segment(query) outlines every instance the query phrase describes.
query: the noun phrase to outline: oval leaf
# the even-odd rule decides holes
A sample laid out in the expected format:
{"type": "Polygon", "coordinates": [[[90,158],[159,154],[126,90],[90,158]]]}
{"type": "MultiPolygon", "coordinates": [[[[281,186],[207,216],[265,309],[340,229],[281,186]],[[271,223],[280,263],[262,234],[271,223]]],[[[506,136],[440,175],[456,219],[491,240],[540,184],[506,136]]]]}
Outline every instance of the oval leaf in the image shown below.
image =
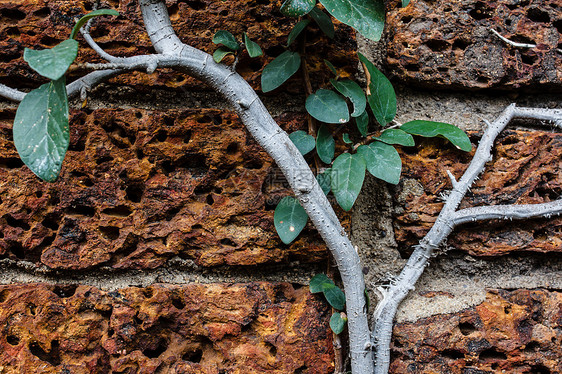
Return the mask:
{"type": "Polygon", "coordinates": [[[334,156],[335,150],[335,141],[328,127],[322,124],[318,131],[316,141],[316,145],[317,153],[321,161],[327,164],[331,163],[334,156]]]}
{"type": "Polygon", "coordinates": [[[331,169],[326,169],[324,172],[317,175],[316,178],[321,188],[325,195],[326,195],[330,192],[331,188],[331,177],[330,175],[331,169]]]}
{"type": "Polygon", "coordinates": [[[343,291],[338,287],[334,285],[326,287],[323,292],[325,297],[328,302],[334,309],[339,310],[344,310],[345,306],[345,295],[343,291]]]}
{"type": "Polygon", "coordinates": [[[329,323],[331,330],[337,335],[341,334],[343,331],[345,327],[347,320],[343,315],[338,312],[335,312],[331,317],[329,323]]]}
{"type": "Polygon", "coordinates": [[[366,163],[367,169],[373,176],[392,184],[397,184],[399,181],[402,164],[399,154],[393,146],[380,142],[376,141],[368,145],[363,145],[358,148],[357,151],[364,159],[366,163]]]}
{"type": "Polygon", "coordinates": [[[339,92],[350,100],[354,106],[354,110],[351,114],[352,117],[356,117],[360,115],[365,111],[366,105],[366,100],[365,95],[363,91],[359,85],[355,82],[351,80],[347,80],[337,81],[331,78],[330,82],[336,89],[339,92]]]}
{"type": "Polygon", "coordinates": [[[338,75],[337,71],[333,64],[329,61],[325,59],[324,58],[324,62],[331,72],[337,77],[338,75]]]}
{"type": "Polygon", "coordinates": [[[281,13],[286,16],[293,17],[298,17],[303,16],[309,13],[314,7],[316,3],[316,0],[286,0],[282,5],[280,9],[281,13]]]}
{"type": "Polygon", "coordinates": [[[310,280],[309,285],[310,291],[311,293],[315,293],[324,292],[325,289],[330,287],[335,286],[335,283],[323,273],[319,273],[321,274],[317,274],[310,280]]]}
{"type": "Polygon", "coordinates": [[[56,179],[61,169],[62,163],[69,145],[69,120],[68,103],[64,78],[47,83],[28,93],[21,102],[17,110],[13,127],[13,133],[14,143],[22,161],[40,178],[50,182],[56,179]]]}
{"type": "Polygon", "coordinates": [[[345,153],[337,157],[333,164],[331,174],[331,187],[338,203],[345,211],[349,211],[352,207],[361,190],[364,181],[366,165],[362,155],[345,153]]]}
{"type": "Polygon", "coordinates": [[[365,57],[360,53],[358,53],[360,61],[363,63],[367,70],[366,74],[368,74],[370,82],[369,86],[369,90],[367,94],[367,99],[377,121],[383,126],[393,120],[396,114],[396,95],[393,87],[391,83],[382,72],[381,72],[365,57]]]}
{"type": "Polygon", "coordinates": [[[427,137],[434,137],[438,136],[446,138],[455,146],[463,151],[470,152],[472,148],[470,140],[464,131],[453,125],[445,123],[422,120],[415,120],[406,123],[399,128],[402,130],[411,134],[427,137]]]}
{"type": "Polygon", "coordinates": [[[380,137],[376,138],[378,140],[388,144],[396,144],[406,146],[415,146],[414,140],[412,136],[404,131],[399,129],[388,129],[383,132],[380,137]]]}
{"type": "Polygon", "coordinates": [[[333,91],[324,89],[320,89],[307,97],[305,105],[307,112],[317,120],[328,123],[345,123],[349,121],[349,111],[345,99],[333,91]]]}
{"type": "Polygon", "coordinates": [[[120,13],[115,10],[111,9],[99,9],[91,12],[80,18],[79,20],[73,28],[70,35],[70,39],[75,39],[78,32],[82,26],[92,18],[99,16],[108,15],[118,16],[119,14],[120,13]]]}
{"type": "Polygon", "coordinates": [[[220,30],[215,33],[215,34],[212,39],[213,44],[221,44],[231,50],[235,51],[239,49],[240,47],[239,43],[237,42],[235,37],[229,32],[224,30],[220,30]]]}
{"type": "Polygon", "coordinates": [[[400,1],[402,2],[402,7],[405,7],[409,4],[410,0],[404,0],[400,1]]]}
{"type": "Polygon", "coordinates": [[[287,46],[291,45],[310,22],[310,20],[309,19],[306,19],[302,20],[297,23],[289,34],[287,44],[287,46]]]}
{"type": "Polygon", "coordinates": [[[321,10],[315,7],[310,11],[310,15],[317,24],[322,32],[324,32],[328,37],[333,39],[335,35],[335,29],[332,21],[330,17],[321,10]]]}
{"type": "Polygon", "coordinates": [[[264,69],[261,77],[262,91],[267,92],[271,91],[277,88],[290,78],[293,74],[297,72],[301,63],[300,55],[296,52],[289,51],[285,51],[267,65],[264,69]]]}
{"type": "Polygon", "coordinates": [[[226,56],[229,54],[233,54],[233,51],[227,48],[223,47],[219,47],[218,49],[214,51],[213,55],[213,59],[216,63],[220,63],[224,58],[226,56]]]}
{"type": "Polygon", "coordinates": [[[32,50],[25,47],[24,54],[24,60],[37,72],[43,76],[53,80],[57,80],[63,76],[76,57],[78,52],[78,42],[73,39],[67,39],[51,49],[37,50],[32,50]]]}
{"type": "Polygon", "coordinates": [[[277,232],[284,244],[289,244],[296,238],[306,225],[308,219],[308,215],[297,199],[293,197],[285,197],[280,201],[275,210],[274,215],[274,224],[277,232]]]}
{"type": "Polygon", "coordinates": [[[359,131],[363,137],[367,137],[368,131],[369,117],[367,111],[365,110],[362,114],[357,117],[355,117],[356,124],[359,131]]]}
{"type": "Polygon", "coordinates": [[[261,47],[256,43],[249,38],[246,33],[243,33],[244,44],[249,56],[253,58],[260,56],[263,54],[261,47]]]}
{"type": "Polygon", "coordinates": [[[342,22],[352,27],[365,37],[372,40],[379,41],[384,27],[385,16],[383,0],[320,0],[320,2],[333,17],[342,22]]]}
{"type": "Polygon", "coordinates": [[[289,137],[295,145],[302,155],[305,155],[311,151],[315,148],[315,140],[313,136],[309,135],[304,131],[299,130],[290,134],[289,137]]]}

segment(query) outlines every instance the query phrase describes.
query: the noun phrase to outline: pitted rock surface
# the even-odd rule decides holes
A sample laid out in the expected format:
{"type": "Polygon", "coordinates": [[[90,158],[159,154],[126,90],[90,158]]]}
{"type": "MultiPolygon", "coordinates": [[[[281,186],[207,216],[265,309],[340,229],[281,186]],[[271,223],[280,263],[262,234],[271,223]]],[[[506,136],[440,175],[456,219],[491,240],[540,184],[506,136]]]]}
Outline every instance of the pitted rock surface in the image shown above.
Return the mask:
{"type": "Polygon", "coordinates": [[[561,351],[562,327],[562,294],[557,291],[538,290],[501,290],[488,292],[486,300],[479,305],[457,313],[438,315],[410,323],[400,323],[395,326],[392,347],[392,360],[390,372],[398,374],[415,373],[463,374],[506,373],[536,374],[541,373],[562,373],[561,351]]]}
{"type": "Polygon", "coordinates": [[[175,286],[156,285],[146,288],[131,287],[111,292],[105,292],[93,287],[71,285],[51,286],[39,284],[0,286],[0,325],[3,332],[0,342],[0,368],[6,374],[37,373],[209,373],[333,373],[331,335],[326,328],[330,307],[318,297],[310,294],[307,287],[296,289],[288,283],[250,283],[246,284],[219,284],[175,286]]]}
{"type": "MultiPolygon", "coordinates": [[[[541,203],[556,200],[562,193],[562,134],[543,131],[521,131],[507,129],[499,136],[493,151],[493,161],[487,164],[486,169],[467,194],[460,205],[460,209],[475,206],[507,204],[526,204],[541,203]]],[[[408,253],[431,228],[443,206],[442,194],[446,194],[452,187],[446,171],[450,170],[458,180],[469,164],[472,155],[458,151],[442,140],[426,141],[414,150],[403,149],[403,179],[396,190],[395,198],[398,208],[395,223],[395,233],[399,248],[404,253],[408,253]]],[[[496,256],[516,252],[562,252],[562,217],[541,218],[522,222],[488,221],[466,224],[455,229],[447,243],[454,248],[479,256],[496,256]]],[[[475,145],[478,139],[474,137],[472,141],[475,145]]]]}
{"type": "Polygon", "coordinates": [[[395,8],[387,15],[388,48],[386,61],[388,72],[404,83],[451,89],[460,88],[479,89],[486,88],[548,90],[562,92],[562,53],[556,50],[562,48],[562,8],[559,0],[506,0],[494,1],[476,0],[444,1],[415,0],[404,8],[395,8]],[[536,45],[536,48],[519,48],[508,45],[492,33],[492,28],[511,41],[536,45]]]}
{"type": "MultiPolygon", "coordinates": [[[[0,256],[43,264],[53,269],[83,269],[103,265],[119,268],[156,268],[173,256],[191,259],[201,266],[234,265],[251,265],[297,260],[307,262],[325,259],[325,245],[311,225],[291,246],[284,245],[277,236],[273,223],[273,210],[280,198],[289,194],[288,184],[270,158],[252,138],[234,114],[216,110],[155,111],[98,109],[92,112],[74,111],[71,117],[71,142],[60,177],[55,183],[41,182],[19,159],[10,136],[14,111],[4,110],[0,122],[0,256]]],[[[285,114],[276,119],[288,132],[300,128],[305,121],[300,114],[285,114]]]]}

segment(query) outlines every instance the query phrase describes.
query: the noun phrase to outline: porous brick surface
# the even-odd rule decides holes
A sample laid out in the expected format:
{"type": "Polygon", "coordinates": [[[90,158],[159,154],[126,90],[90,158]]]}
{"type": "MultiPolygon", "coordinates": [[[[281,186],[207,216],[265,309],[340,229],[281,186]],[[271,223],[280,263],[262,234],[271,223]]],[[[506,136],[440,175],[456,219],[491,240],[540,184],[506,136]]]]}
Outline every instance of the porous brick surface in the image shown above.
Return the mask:
{"type": "MultiPolygon", "coordinates": [[[[460,209],[474,206],[507,204],[532,204],[556,200],[562,191],[562,134],[545,131],[523,131],[506,129],[498,138],[493,151],[493,160],[486,165],[486,170],[475,183],[461,204],[460,209]]],[[[399,207],[395,223],[395,235],[401,251],[408,253],[431,228],[443,206],[443,195],[453,187],[445,171],[450,170],[459,180],[471,159],[472,155],[457,150],[442,140],[422,141],[422,146],[414,150],[402,151],[404,166],[401,183],[394,196],[399,207]]],[[[548,219],[527,220],[523,222],[483,222],[467,224],[457,228],[448,241],[449,246],[476,256],[495,256],[521,252],[562,252],[562,218],[553,217],[548,219]]],[[[473,144],[479,139],[474,133],[473,144]]]]}
{"type": "Polygon", "coordinates": [[[146,288],[131,287],[109,292],[86,286],[51,286],[39,284],[0,286],[0,328],[3,332],[0,341],[0,367],[3,373],[17,374],[26,373],[209,373],[333,373],[331,336],[325,327],[329,316],[329,306],[318,297],[310,294],[307,287],[297,289],[286,283],[251,283],[247,284],[195,284],[182,286],[156,285],[146,288]]]}
{"type": "Polygon", "coordinates": [[[395,326],[392,353],[393,360],[390,372],[398,374],[413,373],[473,374],[496,373],[533,374],[562,372],[561,352],[562,326],[562,295],[559,291],[538,290],[489,291],[484,303],[457,313],[438,315],[410,323],[400,323],[395,326]]]}
{"type": "Polygon", "coordinates": [[[387,62],[388,71],[401,81],[429,87],[478,89],[485,88],[517,89],[521,88],[562,91],[562,54],[556,50],[562,47],[562,8],[558,0],[511,0],[489,1],[481,0],[439,1],[415,0],[404,8],[395,7],[387,16],[388,45],[387,62]],[[537,48],[518,48],[508,45],[491,32],[492,28],[513,42],[535,44],[537,48]]]}

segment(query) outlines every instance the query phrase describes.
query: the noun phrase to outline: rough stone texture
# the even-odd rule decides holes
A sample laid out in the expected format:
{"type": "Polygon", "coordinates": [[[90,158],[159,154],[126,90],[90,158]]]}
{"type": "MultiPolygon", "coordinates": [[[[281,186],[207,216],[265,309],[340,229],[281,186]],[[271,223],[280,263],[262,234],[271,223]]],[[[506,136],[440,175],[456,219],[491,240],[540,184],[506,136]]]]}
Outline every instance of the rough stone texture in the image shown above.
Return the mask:
{"type": "Polygon", "coordinates": [[[81,286],[51,286],[39,284],[0,286],[0,327],[3,332],[0,341],[0,366],[3,373],[163,373],[328,373],[333,372],[331,335],[325,328],[329,314],[329,306],[318,297],[310,294],[307,287],[296,288],[286,283],[251,283],[247,284],[225,284],[173,286],[169,285],[156,285],[146,288],[131,287],[111,292],[104,292],[93,287],[81,286]]]}
{"type": "MultiPolygon", "coordinates": [[[[465,374],[504,373],[531,374],[558,373],[562,372],[561,352],[562,326],[562,293],[539,289],[538,290],[490,291],[483,303],[458,313],[438,315],[420,320],[413,323],[400,323],[395,326],[392,353],[391,373],[422,373],[465,374]]],[[[426,294],[429,299],[436,295],[426,294]]]]}
{"type": "MultiPolygon", "coordinates": [[[[508,129],[503,132],[497,140],[492,162],[488,164],[485,172],[474,185],[461,204],[460,208],[483,205],[542,203],[557,199],[562,192],[562,134],[543,131],[521,131],[508,129]]],[[[452,188],[445,170],[449,170],[459,179],[469,163],[471,155],[456,151],[442,140],[422,141],[423,145],[411,150],[403,149],[402,155],[404,163],[403,178],[396,191],[395,198],[398,205],[395,227],[396,240],[402,253],[409,253],[409,246],[415,245],[431,227],[443,205],[441,194],[452,188]]],[[[450,246],[477,256],[496,256],[514,252],[562,252],[562,218],[528,220],[520,223],[490,222],[469,224],[455,230],[448,242],[450,246]],[[486,230],[481,229],[485,224],[486,230]]],[[[473,136],[473,143],[479,140],[473,136]]]]}
{"type": "MultiPolygon", "coordinates": [[[[255,143],[234,114],[215,110],[156,111],[99,109],[92,112],[75,110],[71,119],[71,143],[60,178],[54,183],[41,183],[20,161],[11,140],[12,110],[2,111],[0,147],[0,256],[41,263],[51,268],[82,269],[105,265],[121,268],[155,268],[177,254],[202,266],[233,265],[252,265],[293,260],[309,262],[326,258],[325,245],[311,226],[290,247],[281,243],[273,226],[273,209],[281,197],[289,193],[287,183],[265,152],[255,143]]],[[[296,130],[304,121],[300,114],[287,114],[277,119],[286,130],[296,130]]]]}
{"type": "Polygon", "coordinates": [[[505,0],[495,1],[473,0],[445,1],[415,0],[405,8],[393,8],[387,16],[387,71],[403,82],[429,87],[478,89],[485,88],[515,89],[525,87],[537,90],[549,89],[560,92],[562,80],[562,54],[555,49],[562,47],[562,9],[558,0],[505,0]],[[524,49],[508,46],[489,30],[493,29],[512,41],[535,44],[538,48],[524,49]]]}

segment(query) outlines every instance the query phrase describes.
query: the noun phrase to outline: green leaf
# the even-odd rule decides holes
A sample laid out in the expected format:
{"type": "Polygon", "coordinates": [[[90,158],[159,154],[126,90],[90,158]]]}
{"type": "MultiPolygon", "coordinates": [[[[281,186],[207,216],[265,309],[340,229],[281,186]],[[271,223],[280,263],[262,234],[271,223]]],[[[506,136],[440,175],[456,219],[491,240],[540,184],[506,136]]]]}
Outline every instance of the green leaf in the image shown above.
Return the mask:
{"type": "Polygon", "coordinates": [[[345,307],[345,295],[343,291],[338,287],[334,285],[326,286],[323,292],[325,297],[328,302],[334,309],[339,310],[343,310],[345,307]]]}
{"type": "Polygon", "coordinates": [[[362,114],[357,117],[355,117],[356,124],[359,131],[363,137],[367,137],[368,131],[369,117],[367,111],[365,110],[362,114]]]}
{"type": "Polygon", "coordinates": [[[356,117],[360,115],[365,111],[366,105],[366,100],[365,95],[363,91],[359,85],[355,82],[351,80],[345,80],[337,81],[333,79],[330,79],[330,83],[336,88],[336,90],[346,97],[350,99],[354,107],[354,111],[351,114],[352,117],[356,117]]]}
{"type": "Polygon", "coordinates": [[[324,62],[332,73],[337,77],[338,75],[337,71],[333,64],[329,61],[325,59],[324,58],[324,62]]]}
{"type": "Polygon", "coordinates": [[[453,125],[445,123],[422,120],[415,120],[406,123],[399,128],[402,130],[411,134],[427,137],[434,137],[439,136],[447,139],[458,148],[469,153],[473,147],[466,133],[459,128],[453,125]]]}
{"type": "Polygon", "coordinates": [[[215,33],[215,34],[212,39],[213,44],[221,44],[227,48],[233,51],[237,51],[240,47],[239,43],[237,41],[233,35],[229,32],[224,30],[220,30],[215,33]]]}
{"type": "Polygon", "coordinates": [[[345,99],[331,90],[321,89],[307,97],[305,105],[307,112],[317,120],[328,123],[337,123],[339,124],[349,122],[349,111],[345,99]]]}
{"type": "Polygon", "coordinates": [[[23,162],[40,178],[50,182],[55,180],[60,172],[69,143],[69,113],[65,82],[64,76],[58,80],[47,83],[28,93],[21,102],[17,110],[13,126],[13,136],[15,146],[23,162]]]}
{"type": "Polygon", "coordinates": [[[384,4],[382,0],[320,0],[320,2],[333,17],[342,22],[354,28],[361,34],[367,38],[376,41],[380,40],[384,25],[385,19],[384,4]]]}
{"type": "Polygon", "coordinates": [[[274,215],[274,224],[277,232],[284,244],[289,244],[296,238],[306,225],[308,219],[308,215],[297,199],[293,197],[285,197],[280,201],[275,210],[274,215]]]}
{"type": "Polygon", "coordinates": [[[326,195],[330,192],[331,188],[331,177],[330,175],[331,169],[326,169],[324,172],[317,175],[316,178],[321,188],[325,195],[326,195]]]}
{"type": "Polygon", "coordinates": [[[399,129],[388,129],[383,132],[380,137],[376,138],[378,140],[388,144],[396,144],[406,146],[415,146],[414,140],[412,136],[404,131],[399,129]]]}
{"type": "Polygon", "coordinates": [[[79,20],[73,28],[70,35],[69,39],[75,39],[78,32],[82,26],[92,18],[99,16],[106,15],[120,16],[118,11],[111,9],[99,9],[94,11],[93,11],[80,18],[79,20]]]}
{"type": "Polygon", "coordinates": [[[360,53],[358,53],[360,61],[364,64],[370,77],[369,91],[367,95],[367,99],[377,121],[383,126],[393,120],[396,114],[396,95],[393,86],[383,73],[378,70],[369,60],[360,53]]]}
{"type": "Polygon", "coordinates": [[[335,312],[331,317],[329,323],[331,330],[337,335],[341,334],[343,332],[346,323],[348,319],[338,312],[335,312]]]}
{"type": "Polygon", "coordinates": [[[281,13],[286,16],[293,17],[298,17],[303,16],[309,13],[314,7],[316,3],[316,0],[286,0],[282,5],[280,9],[281,13]]]}
{"type": "Polygon", "coordinates": [[[410,0],[402,0],[402,7],[405,7],[409,4],[410,0]]]}
{"type": "Polygon", "coordinates": [[[335,31],[333,23],[330,17],[321,10],[315,7],[310,11],[310,15],[317,24],[322,32],[324,32],[328,37],[333,39],[335,35],[335,31]]]}
{"type": "Polygon", "coordinates": [[[301,63],[301,57],[297,52],[285,51],[267,65],[264,69],[261,77],[262,91],[265,92],[269,92],[277,88],[290,78],[293,74],[297,72],[301,63]]]}
{"type": "Polygon", "coordinates": [[[244,44],[250,58],[254,58],[262,55],[264,53],[263,52],[260,46],[249,38],[245,32],[243,34],[244,44]]]}
{"type": "Polygon", "coordinates": [[[331,178],[332,176],[331,184],[332,190],[339,205],[346,211],[350,210],[359,194],[363,184],[366,169],[365,160],[360,155],[356,154],[343,153],[336,158],[332,167],[331,178]]]}
{"type": "Polygon", "coordinates": [[[311,293],[315,293],[324,292],[325,289],[335,286],[335,283],[323,273],[319,273],[321,274],[317,274],[310,280],[309,285],[310,291],[311,293]]]}
{"type": "Polygon", "coordinates": [[[229,54],[233,54],[233,51],[227,48],[223,47],[219,47],[218,49],[214,51],[213,56],[213,58],[216,63],[220,63],[224,58],[226,56],[229,54]]]}
{"type": "Polygon", "coordinates": [[[313,136],[309,135],[304,131],[299,130],[290,134],[289,137],[295,145],[302,155],[305,155],[311,151],[315,148],[315,140],[313,136]]]}
{"type": "Polygon", "coordinates": [[[50,49],[38,50],[32,50],[25,47],[24,54],[24,60],[37,72],[43,76],[52,80],[56,80],[62,77],[76,58],[78,50],[78,42],[73,39],[68,39],[50,49]]]}
{"type": "Polygon", "coordinates": [[[353,143],[352,142],[350,138],[348,133],[344,133],[343,135],[342,133],[342,138],[344,142],[344,143],[349,144],[353,143]]]}
{"type": "Polygon", "coordinates": [[[310,20],[309,19],[306,19],[302,20],[297,23],[289,34],[287,44],[287,46],[291,45],[310,22],[310,20]]]}
{"type": "Polygon", "coordinates": [[[317,153],[321,161],[327,164],[331,163],[334,156],[335,150],[335,141],[328,127],[322,124],[318,131],[316,141],[316,145],[317,153]]]}
{"type": "Polygon", "coordinates": [[[357,151],[359,155],[363,156],[366,163],[367,169],[373,176],[392,184],[397,184],[399,181],[402,164],[399,154],[393,146],[380,142],[376,141],[368,145],[362,145],[358,147],[357,151]]]}
{"type": "Polygon", "coordinates": [[[364,293],[366,305],[367,312],[369,310],[370,306],[370,299],[369,294],[367,289],[364,289],[364,293]]]}

